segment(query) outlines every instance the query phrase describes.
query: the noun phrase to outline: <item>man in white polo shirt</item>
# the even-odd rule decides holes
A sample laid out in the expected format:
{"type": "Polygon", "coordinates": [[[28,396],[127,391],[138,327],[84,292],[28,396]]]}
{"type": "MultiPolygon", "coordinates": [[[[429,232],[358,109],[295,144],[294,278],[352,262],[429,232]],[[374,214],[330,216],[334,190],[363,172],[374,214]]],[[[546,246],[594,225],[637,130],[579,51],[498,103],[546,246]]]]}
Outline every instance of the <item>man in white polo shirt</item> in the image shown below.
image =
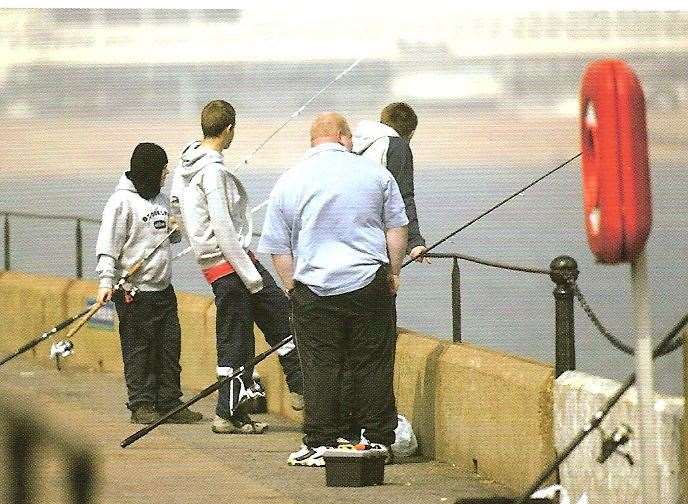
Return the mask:
{"type": "Polygon", "coordinates": [[[294,332],[304,375],[304,446],[288,458],[289,465],[324,466],[323,454],[326,448],[336,446],[341,435],[341,378],[344,358],[354,377],[354,398],[360,409],[360,422],[373,449],[387,450],[394,441],[397,416],[393,388],[394,357],[396,341],[395,296],[399,286],[399,274],[407,244],[407,219],[403,199],[391,173],[374,162],[351,153],[351,131],[345,119],[335,112],[317,116],[311,128],[311,147],[302,161],[283,175],[272,190],[258,251],[271,254],[276,270],[292,300],[294,332]]]}

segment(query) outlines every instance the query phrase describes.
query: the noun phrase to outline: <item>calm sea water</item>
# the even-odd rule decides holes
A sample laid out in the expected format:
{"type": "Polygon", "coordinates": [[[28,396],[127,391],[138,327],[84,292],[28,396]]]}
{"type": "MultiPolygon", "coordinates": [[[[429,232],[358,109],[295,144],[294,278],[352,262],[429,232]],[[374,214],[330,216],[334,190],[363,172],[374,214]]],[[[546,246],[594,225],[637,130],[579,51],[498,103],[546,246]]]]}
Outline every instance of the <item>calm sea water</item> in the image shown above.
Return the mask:
{"type": "MultiPolygon", "coordinates": [[[[630,268],[626,265],[608,266],[595,264],[588,249],[582,223],[579,165],[576,161],[441,245],[436,251],[453,251],[493,260],[545,268],[556,255],[567,254],[577,259],[580,271],[579,285],[602,321],[619,338],[632,345],[635,339],[630,292],[630,268]]],[[[462,340],[552,363],[554,359],[554,317],[553,284],[547,276],[507,271],[461,262],[462,340]]],[[[653,335],[657,342],[688,310],[688,268],[685,263],[688,246],[688,213],[684,209],[688,175],[682,166],[653,166],[654,223],[648,246],[653,335]]],[[[416,198],[422,230],[429,243],[433,243],[553,167],[554,163],[516,170],[505,166],[469,166],[420,170],[416,174],[416,198]]],[[[118,178],[87,175],[80,177],[29,178],[4,173],[0,177],[0,209],[98,217],[105,202],[118,178]]],[[[450,260],[435,259],[431,264],[412,264],[404,270],[398,302],[399,324],[444,339],[451,339],[450,260]]],[[[74,273],[74,224],[20,219],[11,220],[11,245],[12,269],[68,276],[74,273]]],[[[575,306],[577,369],[620,380],[633,370],[633,358],[614,349],[597,332],[579,306],[575,306]]],[[[656,379],[659,390],[674,394],[682,393],[682,360],[680,350],[657,361],[656,379]]],[[[190,254],[174,264],[174,283],[177,289],[211,295],[190,254]]],[[[254,205],[265,199],[279,174],[253,169],[243,177],[254,205]]],[[[84,225],[85,277],[94,278],[96,225],[84,225]]],[[[261,257],[262,263],[271,268],[269,258],[261,257]]]]}

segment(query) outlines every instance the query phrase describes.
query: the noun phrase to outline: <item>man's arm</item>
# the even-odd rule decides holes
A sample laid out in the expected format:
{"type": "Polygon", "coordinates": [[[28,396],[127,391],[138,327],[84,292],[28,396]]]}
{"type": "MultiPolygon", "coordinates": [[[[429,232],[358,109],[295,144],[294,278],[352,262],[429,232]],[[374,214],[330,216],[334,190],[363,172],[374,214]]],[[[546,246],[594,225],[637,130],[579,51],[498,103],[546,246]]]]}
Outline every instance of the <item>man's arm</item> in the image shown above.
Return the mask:
{"type": "Polygon", "coordinates": [[[130,223],[128,210],[124,201],[116,194],[110,197],[104,208],[96,246],[96,253],[97,259],[96,272],[99,278],[99,284],[96,298],[99,303],[105,304],[112,298],[116,268],[116,261],[120,256],[124,247],[130,223]]]}
{"type": "Polygon", "coordinates": [[[283,178],[280,178],[272,190],[266,211],[261,236],[258,247],[258,252],[270,254],[276,271],[282,282],[283,288],[288,293],[294,286],[294,263],[291,239],[291,230],[290,220],[286,218],[282,204],[283,178]]]}
{"type": "Polygon", "coordinates": [[[209,218],[220,249],[224,257],[232,266],[248,290],[253,294],[263,289],[263,282],[260,274],[240,242],[230,216],[228,208],[228,201],[224,181],[220,178],[224,175],[216,169],[206,175],[208,184],[205,190],[207,201],[209,218]]]}
{"type": "Polygon", "coordinates": [[[399,287],[399,275],[403,259],[406,251],[408,238],[408,219],[404,207],[402,198],[397,184],[393,177],[387,176],[388,177],[384,191],[384,206],[382,215],[388,256],[390,261],[390,290],[392,294],[396,293],[399,287]]]}
{"type": "Polygon", "coordinates": [[[390,137],[390,142],[387,154],[387,167],[394,177],[401,193],[409,222],[408,227],[408,239],[407,252],[415,258],[418,254],[411,254],[422,246],[424,252],[426,243],[420,232],[415,199],[413,157],[412,152],[406,140],[398,137],[390,137]]]}
{"type": "Polygon", "coordinates": [[[406,226],[387,229],[385,232],[388,254],[390,261],[390,270],[392,274],[398,275],[402,266],[407,244],[408,234],[407,226],[406,226]]]}
{"type": "Polygon", "coordinates": [[[294,273],[294,266],[292,254],[272,254],[271,257],[276,271],[282,282],[283,287],[287,294],[294,288],[294,281],[293,277],[294,273]]]}
{"type": "Polygon", "coordinates": [[[406,251],[408,236],[407,226],[386,229],[385,233],[388,255],[390,262],[390,271],[391,279],[390,288],[392,293],[395,294],[399,288],[400,282],[399,277],[400,271],[406,251]]]}

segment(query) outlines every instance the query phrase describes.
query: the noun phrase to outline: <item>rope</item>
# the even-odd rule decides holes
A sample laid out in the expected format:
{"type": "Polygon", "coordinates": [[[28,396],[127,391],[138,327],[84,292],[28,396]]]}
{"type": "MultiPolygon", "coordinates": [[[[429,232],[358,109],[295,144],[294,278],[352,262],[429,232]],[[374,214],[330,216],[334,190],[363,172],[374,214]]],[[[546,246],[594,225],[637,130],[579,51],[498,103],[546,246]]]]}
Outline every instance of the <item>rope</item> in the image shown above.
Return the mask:
{"type": "MultiPolygon", "coordinates": [[[[595,313],[580,289],[575,279],[571,274],[561,270],[554,270],[541,268],[527,267],[506,263],[487,260],[457,253],[426,253],[425,256],[432,258],[448,258],[459,259],[501,269],[523,272],[549,275],[551,277],[558,275],[563,275],[583,310],[600,334],[606,338],[612,346],[629,355],[634,355],[635,352],[633,348],[616,337],[606,328],[595,313]]],[[[676,350],[682,346],[684,341],[684,336],[682,335],[656,351],[655,357],[661,357],[670,353],[676,350]]]]}
{"type": "MultiPolygon", "coordinates": [[[[418,257],[422,257],[436,247],[457,234],[479,220],[498,208],[525,191],[570,163],[582,155],[582,153],[579,153],[535,180],[495,205],[486,211],[438,241],[432,245],[422,254],[418,257]]],[[[415,259],[410,259],[403,263],[402,268],[417,260],[415,259]]]]}
{"type": "Polygon", "coordinates": [[[551,275],[553,270],[538,268],[521,266],[482,259],[471,256],[455,253],[426,253],[425,256],[432,258],[455,258],[465,260],[471,262],[501,269],[524,272],[531,273],[551,275]]]}

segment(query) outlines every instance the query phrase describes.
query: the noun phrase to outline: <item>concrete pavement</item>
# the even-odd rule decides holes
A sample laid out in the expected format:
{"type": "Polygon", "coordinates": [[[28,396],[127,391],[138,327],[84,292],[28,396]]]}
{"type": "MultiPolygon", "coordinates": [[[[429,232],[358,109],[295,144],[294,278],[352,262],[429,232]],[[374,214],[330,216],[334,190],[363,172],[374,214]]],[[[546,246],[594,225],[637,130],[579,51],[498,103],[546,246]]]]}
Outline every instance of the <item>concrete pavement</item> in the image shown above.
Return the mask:
{"type": "MultiPolygon", "coordinates": [[[[209,429],[216,397],[212,395],[193,406],[207,417],[197,425],[163,425],[126,449],[119,448],[120,441],[140,427],[129,423],[124,384],[121,377],[105,373],[93,373],[67,367],[62,371],[38,367],[27,359],[19,358],[0,368],[0,398],[33,410],[38,416],[38,420],[89,446],[95,451],[99,465],[97,503],[262,503],[287,504],[306,503],[377,504],[382,502],[407,503],[453,502],[460,497],[483,497],[508,494],[508,490],[473,474],[460,474],[453,466],[413,457],[385,468],[385,486],[361,488],[329,488],[325,486],[324,468],[287,467],[286,456],[300,446],[300,426],[284,418],[268,415],[256,415],[271,424],[265,435],[215,435],[209,429]]],[[[36,490],[40,494],[38,502],[57,502],[60,482],[65,478],[59,472],[59,453],[47,449],[40,457],[36,490]]]]}

